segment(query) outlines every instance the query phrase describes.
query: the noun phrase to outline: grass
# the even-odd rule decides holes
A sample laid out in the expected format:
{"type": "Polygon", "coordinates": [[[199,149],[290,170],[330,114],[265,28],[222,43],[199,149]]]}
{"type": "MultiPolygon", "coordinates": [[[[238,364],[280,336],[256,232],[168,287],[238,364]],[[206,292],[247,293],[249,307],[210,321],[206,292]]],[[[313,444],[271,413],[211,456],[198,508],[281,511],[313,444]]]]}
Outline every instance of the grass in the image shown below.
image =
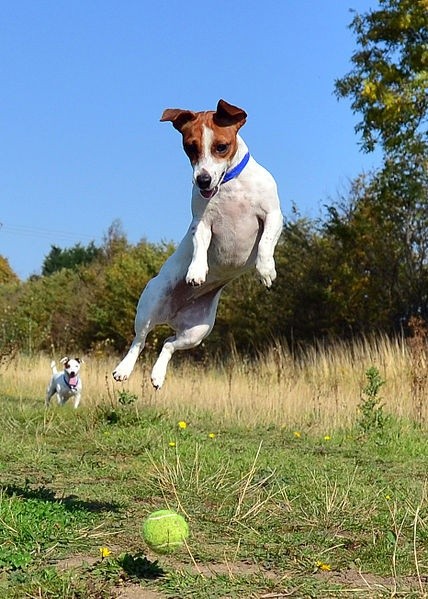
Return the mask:
{"type": "Polygon", "coordinates": [[[194,599],[312,597],[428,597],[428,432],[421,422],[415,423],[408,352],[402,345],[379,343],[310,353],[297,362],[278,347],[254,364],[237,362],[210,370],[182,363],[169,373],[165,389],[154,395],[137,371],[128,385],[113,387],[105,377],[112,365],[104,360],[87,359],[82,376],[85,387],[81,407],[76,412],[71,405],[44,410],[43,395],[49,377],[48,358],[18,356],[0,370],[2,427],[0,454],[0,596],[5,599],[73,599],[190,597],[194,599]],[[178,510],[187,518],[192,532],[187,545],[172,556],[156,556],[146,546],[140,535],[140,524],[151,511],[166,507],[178,510]]]}
{"type": "MultiPolygon", "coordinates": [[[[176,353],[167,375],[166,383],[161,392],[155,392],[150,385],[151,356],[139,362],[130,381],[122,385],[113,382],[111,375],[118,358],[87,356],[81,372],[85,387],[83,400],[86,406],[94,408],[109,401],[116,402],[118,391],[137,396],[144,404],[188,414],[205,411],[226,425],[233,420],[248,426],[268,425],[298,427],[307,426],[321,430],[352,426],[366,381],[365,372],[373,365],[379,370],[381,378],[387,381],[384,396],[385,410],[399,418],[415,418],[421,422],[428,421],[428,403],[422,406],[420,400],[428,383],[428,357],[421,349],[415,357],[411,347],[400,341],[393,342],[382,336],[374,339],[357,341],[350,345],[342,344],[326,347],[311,347],[297,358],[278,344],[253,362],[241,360],[232,354],[227,362],[210,366],[185,362],[186,354],[176,353]],[[418,365],[418,378],[413,372],[418,365]]],[[[43,399],[50,372],[50,357],[45,355],[30,356],[18,355],[14,360],[4,366],[2,372],[2,389],[5,394],[15,398],[37,397],[43,399]]]]}

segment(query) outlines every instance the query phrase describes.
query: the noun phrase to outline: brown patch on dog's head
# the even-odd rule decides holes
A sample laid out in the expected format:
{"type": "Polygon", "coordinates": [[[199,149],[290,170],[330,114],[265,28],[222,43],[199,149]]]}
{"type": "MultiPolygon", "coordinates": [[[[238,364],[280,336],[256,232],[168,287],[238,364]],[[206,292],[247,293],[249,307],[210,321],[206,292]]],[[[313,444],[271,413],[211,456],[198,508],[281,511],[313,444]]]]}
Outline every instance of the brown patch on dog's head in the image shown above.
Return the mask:
{"type": "Polygon", "coordinates": [[[193,166],[197,163],[203,150],[203,137],[204,127],[211,129],[213,133],[210,150],[213,157],[222,160],[230,161],[236,152],[237,146],[236,136],[239,129],[245,124],[247,116],[246,112],[240,108],[232,105],[221,99],[218,103],[216,111],[208,111],[194,112],[189,110],[175,109],[167,109],[162,113],[161,121],[171,121],[173,125],[183,135],[183,147],[193,166]]]}

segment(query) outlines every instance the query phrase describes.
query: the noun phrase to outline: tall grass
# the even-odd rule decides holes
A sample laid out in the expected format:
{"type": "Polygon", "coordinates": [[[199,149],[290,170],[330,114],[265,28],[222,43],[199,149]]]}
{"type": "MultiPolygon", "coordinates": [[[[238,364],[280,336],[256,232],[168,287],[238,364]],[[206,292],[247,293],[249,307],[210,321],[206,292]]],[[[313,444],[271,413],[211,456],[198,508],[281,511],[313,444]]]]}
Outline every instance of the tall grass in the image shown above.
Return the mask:
{"type": "MultiPolygon", "coordinates": [[[[417,406],[414,395],[414,351],[402,340],[393,340],[381,336],[374,338],[355,341],[351,344],[337,343],[327,346],[314,346],[296,356],[279,343],[255,360],[245,360],[233,355],[223,362],[209,365],[202,365],[174,357],[164,387],[159,391],[153,391],[150,382],[151,362],[143,355],[129,381],[122,384],[115,383],[110,375],[118,358],[87,356],[81,372],[84,388],[81,410],[116,401],[120,391],[136,395],[141,403],[171,410],[188,415],[198,411],[208,411],[215,414],[217,421],[234,422],[247,426],[276,424],[290,427],[319,427],[324,430],[353,425],[357,416],[367,369],[375,366],[386,383],[382,388],[383,410],[400,418],[416,419],[421,423],[426,422],[428,415],[427,405],[421,405],[420,398],[427,389],[419,390],[417,406]]],[[[1,366],[0,382],[3,394],[18,400],[38,399],[43,407],[45,389],[50,377],[50,357],[43,355],[30,356],[19,354],[1,366]]]]}

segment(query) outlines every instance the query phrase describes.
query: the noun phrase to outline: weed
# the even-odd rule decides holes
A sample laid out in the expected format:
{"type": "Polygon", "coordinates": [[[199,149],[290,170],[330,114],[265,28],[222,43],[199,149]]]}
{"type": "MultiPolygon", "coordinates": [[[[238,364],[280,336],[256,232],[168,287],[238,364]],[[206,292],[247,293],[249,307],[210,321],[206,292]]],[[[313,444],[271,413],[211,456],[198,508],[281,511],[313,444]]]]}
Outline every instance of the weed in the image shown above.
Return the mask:
{"type": "Polygon", "coordinates": [[[137,395],[126,390],[122,390],[118,392],[118,402],[123,406],[128,406],[133,404],[138,400],[138,396],[137,395]]]}
{"type": "Polygon", "coordinates": [[[367,435],[374,432],[378,434],[382,434],[387,421],[387,417],[384,413],[383,408],[382,399],[379,395],[380,389],[385,383],[376,367],[370,367],[366,372],[367,383],[362,392],[363,396],[359,406],[359,416],[357,420],[357,424],[363,431],[363,433],[367,435]]]}

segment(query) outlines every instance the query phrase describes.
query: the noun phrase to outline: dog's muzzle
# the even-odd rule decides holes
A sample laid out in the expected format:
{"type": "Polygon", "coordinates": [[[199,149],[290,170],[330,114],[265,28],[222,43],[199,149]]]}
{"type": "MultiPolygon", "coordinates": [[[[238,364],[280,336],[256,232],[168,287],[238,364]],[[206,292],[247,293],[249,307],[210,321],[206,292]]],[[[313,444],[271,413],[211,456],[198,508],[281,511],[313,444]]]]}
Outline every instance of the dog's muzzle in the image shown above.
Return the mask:
{"type": "Polygon", "coordinates": [[[202,171],[196,178],[196,183],[199,189],[201,196],[208,200],[212,198],[216,194],[218,190],[218,186],[211,188],[212,181],[211,177],[207,171],[202,171]]]}

